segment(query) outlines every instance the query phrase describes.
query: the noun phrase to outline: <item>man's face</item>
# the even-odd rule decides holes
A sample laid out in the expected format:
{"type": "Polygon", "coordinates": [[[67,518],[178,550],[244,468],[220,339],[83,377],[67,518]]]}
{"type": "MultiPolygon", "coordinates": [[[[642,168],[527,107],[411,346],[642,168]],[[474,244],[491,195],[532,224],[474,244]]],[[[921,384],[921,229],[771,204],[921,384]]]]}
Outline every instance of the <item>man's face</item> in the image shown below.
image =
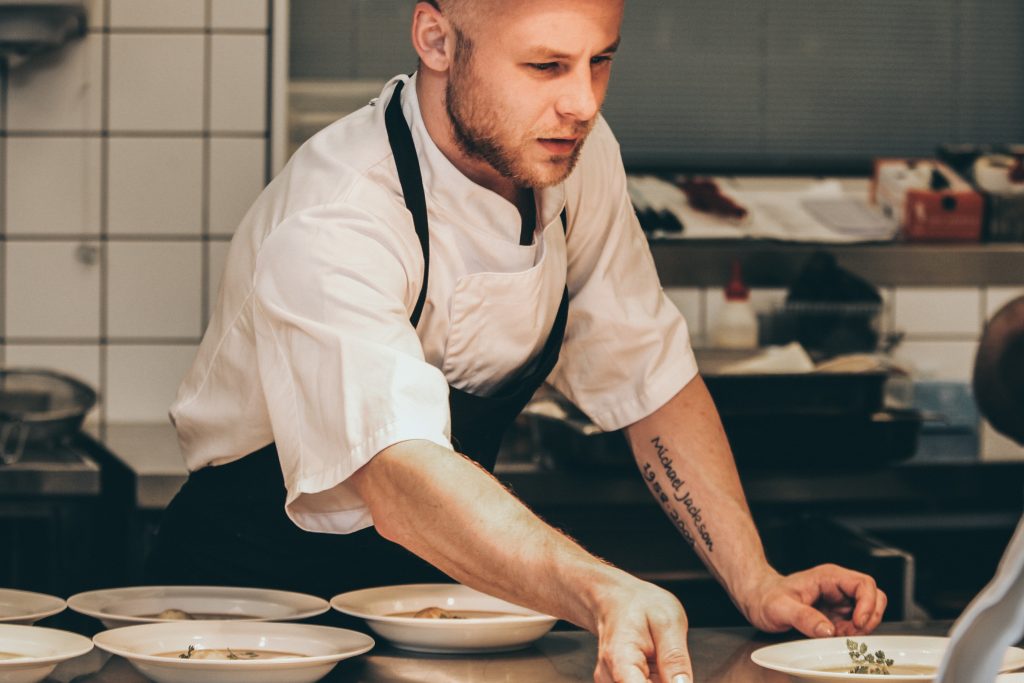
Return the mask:
{"type": "Polygon", "coordinates": [[[495,9],[460,32],[473,45],[460,44],[448,78],[446,105],[458,145],[465,155],[486,162],[500,174],[520,187],[541,188],[562,182],[572,170],[604,100],[609,79],[612,54],[617,46],[624,0],[518,0],[514,2],[485,3],[495,9]]]}

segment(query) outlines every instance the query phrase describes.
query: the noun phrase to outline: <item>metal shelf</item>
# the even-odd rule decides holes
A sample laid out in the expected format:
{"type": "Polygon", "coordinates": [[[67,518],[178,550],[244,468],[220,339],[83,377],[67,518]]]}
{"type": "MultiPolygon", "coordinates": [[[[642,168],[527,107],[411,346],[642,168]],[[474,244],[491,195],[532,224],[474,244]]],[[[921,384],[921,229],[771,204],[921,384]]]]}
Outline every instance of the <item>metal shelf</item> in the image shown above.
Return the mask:
{"type": "Polygon", "coordinates": [[[651,241],[651,249],[663,285],[667,287],[718,286],[727,283],[732,261],[738,258],[743,266],[744,277],[748,284],[759,287],[786,287],[791,284],[809,255],[816,251],[826,251],[835,255],[840,265],[879,286],[1024,286],[1024,243],[990,244],[904,244],[817,245],[748,240],[741,241],[719,240],[713,241],[660,239],[651,241]]]}

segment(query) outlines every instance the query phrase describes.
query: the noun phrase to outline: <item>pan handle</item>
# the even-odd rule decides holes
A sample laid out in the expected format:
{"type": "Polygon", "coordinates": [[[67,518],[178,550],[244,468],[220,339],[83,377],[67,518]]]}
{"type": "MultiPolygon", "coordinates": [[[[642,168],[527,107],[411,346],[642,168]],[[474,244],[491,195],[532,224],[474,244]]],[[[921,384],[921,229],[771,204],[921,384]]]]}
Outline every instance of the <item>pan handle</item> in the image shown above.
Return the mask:
{"type": "Polygon", "coordinates": [[[13,464],[19,461],[25,449],[29,433],[29,427],[19,420],[14,420],[3,424],[0,428],[0,464],[5,465],[13,464]]]}

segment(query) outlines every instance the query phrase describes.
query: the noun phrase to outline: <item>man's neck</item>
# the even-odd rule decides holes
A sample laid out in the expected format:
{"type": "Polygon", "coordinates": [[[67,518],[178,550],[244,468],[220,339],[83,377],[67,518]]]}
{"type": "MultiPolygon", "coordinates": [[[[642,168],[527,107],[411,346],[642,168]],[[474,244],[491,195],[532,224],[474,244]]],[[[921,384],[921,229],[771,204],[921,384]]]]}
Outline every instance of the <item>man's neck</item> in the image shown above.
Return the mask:
{"type": "Polygon", "coordinates": [[[443,76],[422,69],[416,73],[416,92],[422,117],[428,133],[440,150],[461,173],[477,184],[496,193],[517,207],[521,207],[521,189],[499,173],[488,163],[465,155],[458,144],[446,109],[445,98],[445,90],[446,82],[443,76]]]}

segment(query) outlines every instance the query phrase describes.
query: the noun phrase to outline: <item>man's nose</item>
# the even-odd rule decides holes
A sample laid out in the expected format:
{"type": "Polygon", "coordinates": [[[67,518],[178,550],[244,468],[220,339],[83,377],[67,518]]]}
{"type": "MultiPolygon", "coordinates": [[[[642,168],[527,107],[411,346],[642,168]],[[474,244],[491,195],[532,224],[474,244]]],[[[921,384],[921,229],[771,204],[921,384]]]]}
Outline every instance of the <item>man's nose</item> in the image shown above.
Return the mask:
{"type": "Polygon", "coordinates": [[[594,118],[597,114],[599,107],[598,95],[596,91],[597,86],[588,67],[576,69],[572,72],[565,86],[565,90],[559,99],[557,107],[560,115],[574,118],[580,121],[588,121],[594,118]]]}

